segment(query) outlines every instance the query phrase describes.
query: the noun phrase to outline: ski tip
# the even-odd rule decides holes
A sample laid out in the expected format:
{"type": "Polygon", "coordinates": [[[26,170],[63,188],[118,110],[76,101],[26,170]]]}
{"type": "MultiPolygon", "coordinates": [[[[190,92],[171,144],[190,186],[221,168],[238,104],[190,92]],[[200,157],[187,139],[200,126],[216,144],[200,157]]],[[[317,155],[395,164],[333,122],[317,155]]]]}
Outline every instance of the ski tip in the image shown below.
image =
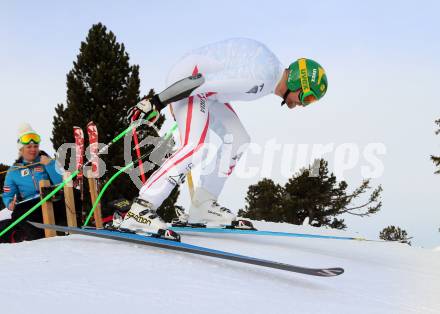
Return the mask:
{"type": "Polygon", "coordinates": [[[365,238],[360,237],[357,237],[353,238],[353,240],[358,241],[367,241],[367,239],[365,238]]]}
{"type": "Polygon", "coordinates": [[[316,274],[319,276],[327,277],[331,277],[340,275],[344,273],[344,269],[339,267],[335,267],[337,268],[330,268],[319,270],[320,271],[316,274]]]}

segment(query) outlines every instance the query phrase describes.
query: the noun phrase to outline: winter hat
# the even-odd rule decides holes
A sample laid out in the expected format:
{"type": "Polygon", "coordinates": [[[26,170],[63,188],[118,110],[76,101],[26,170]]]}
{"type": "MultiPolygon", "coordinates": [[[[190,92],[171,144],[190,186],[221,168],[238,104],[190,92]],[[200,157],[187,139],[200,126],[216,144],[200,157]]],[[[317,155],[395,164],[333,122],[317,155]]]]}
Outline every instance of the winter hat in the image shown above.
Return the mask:
{"type": "Polygon", "coordinates": [[[21,149],[24,145],[21,141],[20,139],[25,135],[27,134],[31,134],[36,135],[36,138],[38,138],[38,143],[39,145],[40,137],[31,126],[31,125],[27,123],[23,123],[19,126],[17,134],[17,145],[18,149],[21,149]]]}

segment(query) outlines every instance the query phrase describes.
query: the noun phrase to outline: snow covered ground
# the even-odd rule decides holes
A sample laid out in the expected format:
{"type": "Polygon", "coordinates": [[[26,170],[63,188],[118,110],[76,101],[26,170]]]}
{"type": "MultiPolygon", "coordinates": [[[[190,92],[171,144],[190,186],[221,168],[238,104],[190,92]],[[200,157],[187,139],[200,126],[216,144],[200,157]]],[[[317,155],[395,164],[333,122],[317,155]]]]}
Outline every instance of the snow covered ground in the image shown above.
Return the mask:
{"type": "MultiPolygon", "coordinates": [[[[404,244],[375,242],[296,238],[267,237],[243,235],[197,235],[183,235],[183,242],[309,267],[329,267],[340,266],[346,269],[344,275],[332,278],[314,277],[205,257],[167,251],[161,249],[77,235],[13,244],[0,244],[0,283],[2,287],[0,295],[1,313],[9,314],[22,313],[64,313],[265,313],[440,313],[440,251],[410,247],[404,244]]],[[[263,230],[302,232],[348,236],[360,236],[332,230],[255,221],[256,228],[263,230]]]]}

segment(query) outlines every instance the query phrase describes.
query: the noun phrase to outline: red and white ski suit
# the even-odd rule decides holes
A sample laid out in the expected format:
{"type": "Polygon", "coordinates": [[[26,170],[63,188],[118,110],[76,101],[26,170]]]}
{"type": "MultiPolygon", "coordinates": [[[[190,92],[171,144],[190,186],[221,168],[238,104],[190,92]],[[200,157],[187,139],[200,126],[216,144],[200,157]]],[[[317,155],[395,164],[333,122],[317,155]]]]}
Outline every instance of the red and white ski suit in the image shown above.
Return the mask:
{"type": "Polygon", "coordinates": [[[257,99],[272,93],[283,72],[283,67],[277,58],[264,44],[250,39],[234,38],[205,46],[188,53],[172,68],[168,76],[167,86],[192,74],[201,73],[205,76],[205,83],[194,91],[190,97],[173,103],[172,108],[180,132],[181,146],[146,182],[140,191],[140,197],[152,203],[155,208],[159,207],[171,192],[175,185],[180,183],[188,171],[202,160],[204,148],[209,142],[208,129],[220,136],[222,143],[213,161],[215,165],[210,173],[202,174],[200,180],[201,187],[218,197],[227,178],[231,173],[241,155],[250,141],[250,137],[230,104],[231,101],[249,101],[257,99]],[[222,170],[220,164],[221,157],[226,151],[230,156],[229,166],[222,170]]]}

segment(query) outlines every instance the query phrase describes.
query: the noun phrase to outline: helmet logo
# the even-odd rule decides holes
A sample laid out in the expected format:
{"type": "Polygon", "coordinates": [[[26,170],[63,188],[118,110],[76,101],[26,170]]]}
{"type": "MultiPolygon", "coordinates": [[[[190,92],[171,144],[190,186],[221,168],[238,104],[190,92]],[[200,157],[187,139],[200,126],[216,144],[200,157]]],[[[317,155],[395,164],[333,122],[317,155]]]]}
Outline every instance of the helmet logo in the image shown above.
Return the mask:
{"type": "Polygon", "coordinates": [[[305,93],[310,91],[307,69],[306,64],[306,59],[300,59],[298,60],[300,72],[300,78],[302,90],[305,93]]]}
{"type": "Polygon", "coordinates": [[[312,72],[312,77],[311,81],[314,82],[315,82],[316,78],[317,71],[315,67],[312,72]]]}
{"type": "Polygon", "coordinates": [[[303,90],[308,89],[309,89],[309,84],[307,75],[307,71],[306,69],[302,69],[301,72],[301,83],[303,90]]]}

